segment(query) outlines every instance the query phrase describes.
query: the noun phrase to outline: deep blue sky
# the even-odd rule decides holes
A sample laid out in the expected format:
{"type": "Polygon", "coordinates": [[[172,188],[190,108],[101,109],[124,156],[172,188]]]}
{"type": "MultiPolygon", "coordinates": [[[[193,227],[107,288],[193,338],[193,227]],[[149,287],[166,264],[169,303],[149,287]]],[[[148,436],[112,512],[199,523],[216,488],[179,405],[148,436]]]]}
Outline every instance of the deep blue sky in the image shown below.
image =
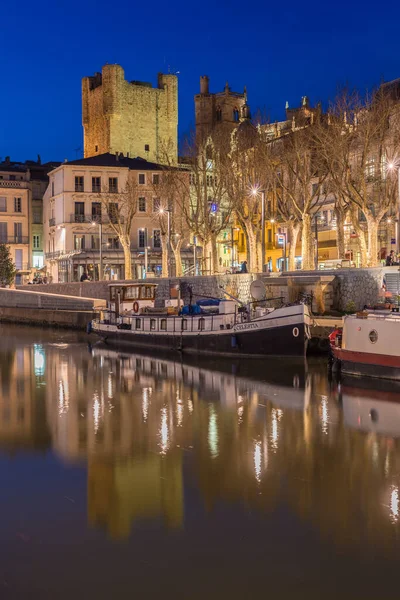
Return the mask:
{"type": "Polygon", "coordinates": [[[15,160],[35,159],[39,152],[44,160],[73,159],[82,143],[80,82],[82,76],[91,75],[107,62],[122,64],[127,78],[156,82],[157,72],[163,70],[180,71],[179,86],[180,134],[188,130],[194,121],[193,95],[198,91],[200,74],[209,74],[211,91],[221,91],[227,79],[233,91],[241,91],[247,86],[251,109],[261,108],[274,120],[283,118],[285,101],[298,106],[302,95],[309,95],[312,102],[325,101],[334,95],[338,85],[348,83],[363,90],[380,82],[400,77],[399,19],[400,4],[391,0],[380,4],[355,0],[332,2],[287,0],[273,3],[257,0],[251,3],[237,0],[206,2],[181,1],[169,2],[155,0],[151,2],[90,0],[49,1],[35,2],[21,0],[3,5],[0,62],[1,83],[0,104],[0,158],[9,155],[15,160]]]}

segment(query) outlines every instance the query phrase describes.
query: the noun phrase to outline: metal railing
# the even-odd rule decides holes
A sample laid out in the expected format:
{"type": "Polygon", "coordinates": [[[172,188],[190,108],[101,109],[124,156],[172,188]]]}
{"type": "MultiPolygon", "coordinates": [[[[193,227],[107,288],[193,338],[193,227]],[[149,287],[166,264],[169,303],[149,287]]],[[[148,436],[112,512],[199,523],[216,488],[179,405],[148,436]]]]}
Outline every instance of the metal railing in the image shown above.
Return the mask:
{"type": "Polygon", "coordinates": [[[100,223],[104,224],[108,224],[113,222],[115,223],[120,222],[118,223],[124,224],[124,216],[118,216],[114,217],[111,215],[105,214],[101,215],[79,214],[74,213],[70,215],[70,223],[81,223],[94,224],[92,223],[100,224],[100,223]]]}
{"type": "Polygon", "coordinates": [[[97,319],[97,323],[114,325],[122,329],[128,329],[140,333],[144,331],[149,332],[160,332],[181,334],[186,332],[195,333],[225,330],[231,330],[237,323],[247,322],[240,319],[240,314],[236,311],[231,313],[221,314],[205,314],[189,315],[145,314],[129,316],[123,315],[117,317],[115,311],[103,310],[100,315],[104,318],[97,319]],[[215,324],[215,317],[229,317],[233,316],[233,323],[221,323],[219,318],[215,324]],[[143,325],[145,318],[149,320],[150,329],[144,329],[143,325]],[[167,329],[167,323],[173,321],[173,329],[167,329]],[[205,327],[211,319],[211,328],[205,327]],[[140,327],[136,326],[140,321],[140,327]],[[196,327],[193,326],[196,322],[196,327]]]}

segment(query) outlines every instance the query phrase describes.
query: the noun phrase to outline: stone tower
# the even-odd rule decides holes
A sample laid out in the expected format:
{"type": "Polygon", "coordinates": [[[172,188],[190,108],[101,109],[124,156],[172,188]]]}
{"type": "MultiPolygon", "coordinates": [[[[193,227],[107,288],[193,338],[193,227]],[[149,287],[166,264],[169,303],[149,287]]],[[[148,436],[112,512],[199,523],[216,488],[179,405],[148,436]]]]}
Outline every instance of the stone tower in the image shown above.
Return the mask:
{"type": "Polygon", "coordinates": [[[228,131],[232,131],[239,123],[246,112],[246,117],[248,109],[246,87],[243,93],[232,92],[227,82],[223,92],[215,93],[209,93],[209,76],[200,76],[200,94],[195,95],[196,140],[200,144],[211,132],[221,128],[228,131]]]}
{"type": "Polygon", "coordinates": [[[123,67],[116,65],[104,65],[102,72],[82,79],[82,119],[84,131],[84,158],[109,152],[114,154],[118,152],[132,158],[140,157],[157,162],[177,162],[178,94],[177,76],[170,74],[158,74],[158,88],[153,88],[151,84],[137,81],[126,82],[123,67]]]}

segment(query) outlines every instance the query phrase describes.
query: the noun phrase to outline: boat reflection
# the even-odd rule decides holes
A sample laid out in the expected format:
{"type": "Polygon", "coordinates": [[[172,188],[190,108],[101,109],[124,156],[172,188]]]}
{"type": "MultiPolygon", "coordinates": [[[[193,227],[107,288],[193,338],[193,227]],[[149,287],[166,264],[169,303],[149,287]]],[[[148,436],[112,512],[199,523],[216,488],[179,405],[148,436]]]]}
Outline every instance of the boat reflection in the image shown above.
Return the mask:
{"type": "Polygon", "coordinates": [[[216,506],[240,506],[266,515],[282,505],[299,519],[310,523],[323,535],[341,546],[353,545],[360,549],[367,540],[381,549],[391,549],[399,533],[400,439],[400,405],[392,402],[393,396],[375,396],[371,388],[359,390],[343,383],[337,393],[331,390],[324,364],[261,361],[223,362],[176,361],[135,354],[119,353],[101,345],[91,348],[75,339],[30,341],[23,338],[10,341],[5,334],[0,340],[0,447],[3,452],[30,451],[51,448],[58,458],[69,467],[87,466],[87,504],[89,525],[103,529],[114,538],[125,538],[139,525],[153,521],[169,528],[182,528],[193,497],[201,497],[202,511],[211,511],[216,506]]]}

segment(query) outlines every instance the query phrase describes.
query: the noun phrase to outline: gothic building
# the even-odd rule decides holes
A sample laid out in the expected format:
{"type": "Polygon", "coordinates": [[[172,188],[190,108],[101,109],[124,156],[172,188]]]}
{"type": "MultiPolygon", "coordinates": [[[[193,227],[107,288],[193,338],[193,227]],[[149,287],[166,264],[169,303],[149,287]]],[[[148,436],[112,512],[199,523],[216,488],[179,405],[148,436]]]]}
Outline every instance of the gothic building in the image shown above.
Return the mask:
{"type": "Polygon", "coordinates": [[[245,88],[243,93],[232,92],[227,82],[223,92],[214,93],[210,93],[209,88],[209,76],[200,76],[200,93],[195,96],[196,141],[200,143],[213,131],[220,129],[224,131],[231,131],[244,119],[249,118],[249,109],[247,103],[247,93],[245,88]]]}

